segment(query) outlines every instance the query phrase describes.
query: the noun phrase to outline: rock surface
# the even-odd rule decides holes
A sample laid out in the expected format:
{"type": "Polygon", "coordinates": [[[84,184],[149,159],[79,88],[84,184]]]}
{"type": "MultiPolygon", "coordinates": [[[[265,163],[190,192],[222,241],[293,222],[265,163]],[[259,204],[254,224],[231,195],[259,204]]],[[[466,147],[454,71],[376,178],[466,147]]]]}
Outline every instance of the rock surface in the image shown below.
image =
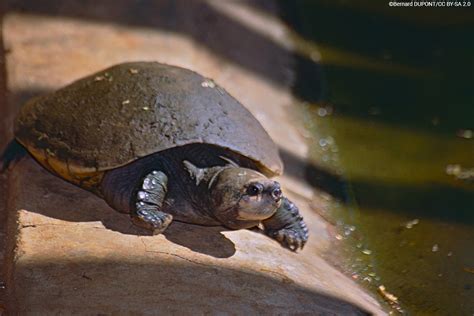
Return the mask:
{"type": "MultiPolygon", "coordinates": [[[[193,313],[274,314],[383,314],[379,304],[354,283],[323,260],[320,255],[329,245],[326,223],[309,209],[313,189],[297,178],[303,174],[303,164],[291,166],[291,172],[280,179],[286,192],[299,206],[309,225],[311,237],[305,249],[299,253],[291,253],[257,231],[243,230],[235,231],[175,223],[163,235],[151,236],[132,227],[127,217],[112,210],[102,200],[50,174],[31,159],[24,159],[9,172],[7,196],[10,235],[16,234],[16,241],[7,259],[8,310],[13,314],[189,314],[193,313]]],[[[116,63],[133,60],[155,60],[192,69],[214,80],[247,106],[281,147],[303,162],[307,149],[292,113],[291,78],[291,51],[287,48],[278,48],[271,38],[258,32],[252,26],[269,18],[240,2],[166,1],[141,6],[123,0],[110,7],[101,2],[86,1],[81,5],[66,1],[60,7],[51,1],[14,1],[8,5],[3,27],[5,47],[10,51],[6,59],[10,110],[4,107],[8,121],[25,100],[33,95],[50,91],[81,77],[116,63]]],[[[284,37],[283,28],[273,21],[268,22],[271,31],[284,37]]],[[[275,8],[271,1],[264,1],[271,13],[275,8]]]]}
{"type": "Polygon", "coordinates": [[[226,231],[219,227],[212,228],[175,223],[161,236],[147,236],[133,227],[126,216],[117,213],[96,197],[47,173],[32,160],[24,160],[9,179],[13,190],[20,195],[15,202],[18,209],[18,235],[13,282],[13,294],[16,301],[15,311],[21,314],[79,313],[84,314],[100,313],[107,314],[153,314],[159,311],[167,313],[201,313],[276,314],[320,312],[324,313],[359,314],[372,309],[371,299],[314,253],[314,249],[308,248],[297,254],[289,252],[257,231],[226,231]]]}

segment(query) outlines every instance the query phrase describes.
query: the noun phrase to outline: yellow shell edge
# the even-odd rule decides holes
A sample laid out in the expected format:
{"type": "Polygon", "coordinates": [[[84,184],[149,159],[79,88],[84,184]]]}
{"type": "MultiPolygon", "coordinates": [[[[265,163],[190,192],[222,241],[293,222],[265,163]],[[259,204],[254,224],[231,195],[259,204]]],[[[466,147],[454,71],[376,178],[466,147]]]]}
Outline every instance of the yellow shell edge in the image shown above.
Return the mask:
{"type": "Polygon", "coordinates": [[[69,161],[60,160],[55,156],[54,152],[50,151],[47,149],[40,149],[20,141],[27,149],[32,156],[44,167],[53,173],[66,180],[87,190],[91,191],[100,196],[101,196],[99,186],[104,175],[103,171],[99,171],[94,168],[89,168],[75,165],[69,161]]]}

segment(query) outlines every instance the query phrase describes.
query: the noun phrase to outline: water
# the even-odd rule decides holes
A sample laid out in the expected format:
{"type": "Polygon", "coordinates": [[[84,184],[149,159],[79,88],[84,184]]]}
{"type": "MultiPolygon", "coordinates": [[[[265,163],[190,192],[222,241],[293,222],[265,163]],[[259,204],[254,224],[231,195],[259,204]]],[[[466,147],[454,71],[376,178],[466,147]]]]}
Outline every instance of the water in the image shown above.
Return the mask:
{"type": "Polygon", "coordinates": [[[332,1],[281,1],[282,16],[293,30],[296,48],[297,74],[294,90],[306,114],[308,129],[312,132],[311,165],[308,169],[308,181],[337,197],[332,205],[330,217],[338,226],[337,242],[342,243],[341,252],[350,253],[349,259],[341,264],[355,279],[375,290],[383,284],[388,292],[398,298],[393,306],[411,314],[474,315],[474,137],[474,43],[472,36],[474,29],[474,17],[472,8],[452,9],[390,8],[387,3],[332,1]]]}

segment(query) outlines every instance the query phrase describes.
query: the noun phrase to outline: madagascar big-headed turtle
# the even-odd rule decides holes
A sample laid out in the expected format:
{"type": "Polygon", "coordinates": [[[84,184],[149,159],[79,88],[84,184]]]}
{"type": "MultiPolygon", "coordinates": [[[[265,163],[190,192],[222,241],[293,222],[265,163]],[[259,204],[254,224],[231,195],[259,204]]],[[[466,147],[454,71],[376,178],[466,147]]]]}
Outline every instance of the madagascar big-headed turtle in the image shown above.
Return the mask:
{"type": "Polygon", "coordinates": [[[267,234],[292,250],[303,247],[308,237],[307,228],[296,206],[283,195],[279,183],[269,178],[282,173],[283,166],[279,156],[277,147],[260,124],[240,103],[212,81],[190,70],[153,62],[134,62],[120,64],[79,80],[53,93],[30,100],[21,110],[15,124],[15,139],[7,149],[4,162],[5,167],[24,148],[46,168],[64,179],[92,192],[101,197],[112,207],[118,211],[130,214],[134,223],[152,230],[155,234],[163,232],[173,220],[204,225],[223,225],[232,229],[250,228],[261,224],[267,234]]]}

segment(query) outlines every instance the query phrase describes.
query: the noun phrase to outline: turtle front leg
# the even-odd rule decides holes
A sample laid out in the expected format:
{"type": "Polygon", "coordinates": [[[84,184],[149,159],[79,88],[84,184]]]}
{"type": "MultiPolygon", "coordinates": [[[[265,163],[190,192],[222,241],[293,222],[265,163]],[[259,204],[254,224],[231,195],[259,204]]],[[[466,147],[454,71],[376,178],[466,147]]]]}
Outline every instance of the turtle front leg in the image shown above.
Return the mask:
{"type": "Polygon", "coordinates": [[[266,220],[262,221],[265,233],[278,241],[284,246],[293,251],[303,248],[308,238],[308,229],[296,205],[285,197],[283,197],[281,205],[273,216],[266,220]]]}
{"type": "Polygon", "coordinates": [[[134,224],[143,227],[152,231],[154,235],[162,233],[169,225],[173,219],[172,215],[161,211],[167,190],[167,184],[168,178],[162,171],[153,171],[144,177],[141,186],[137,192],[135,198],[135,209],[131,216],[134,224]]]}

